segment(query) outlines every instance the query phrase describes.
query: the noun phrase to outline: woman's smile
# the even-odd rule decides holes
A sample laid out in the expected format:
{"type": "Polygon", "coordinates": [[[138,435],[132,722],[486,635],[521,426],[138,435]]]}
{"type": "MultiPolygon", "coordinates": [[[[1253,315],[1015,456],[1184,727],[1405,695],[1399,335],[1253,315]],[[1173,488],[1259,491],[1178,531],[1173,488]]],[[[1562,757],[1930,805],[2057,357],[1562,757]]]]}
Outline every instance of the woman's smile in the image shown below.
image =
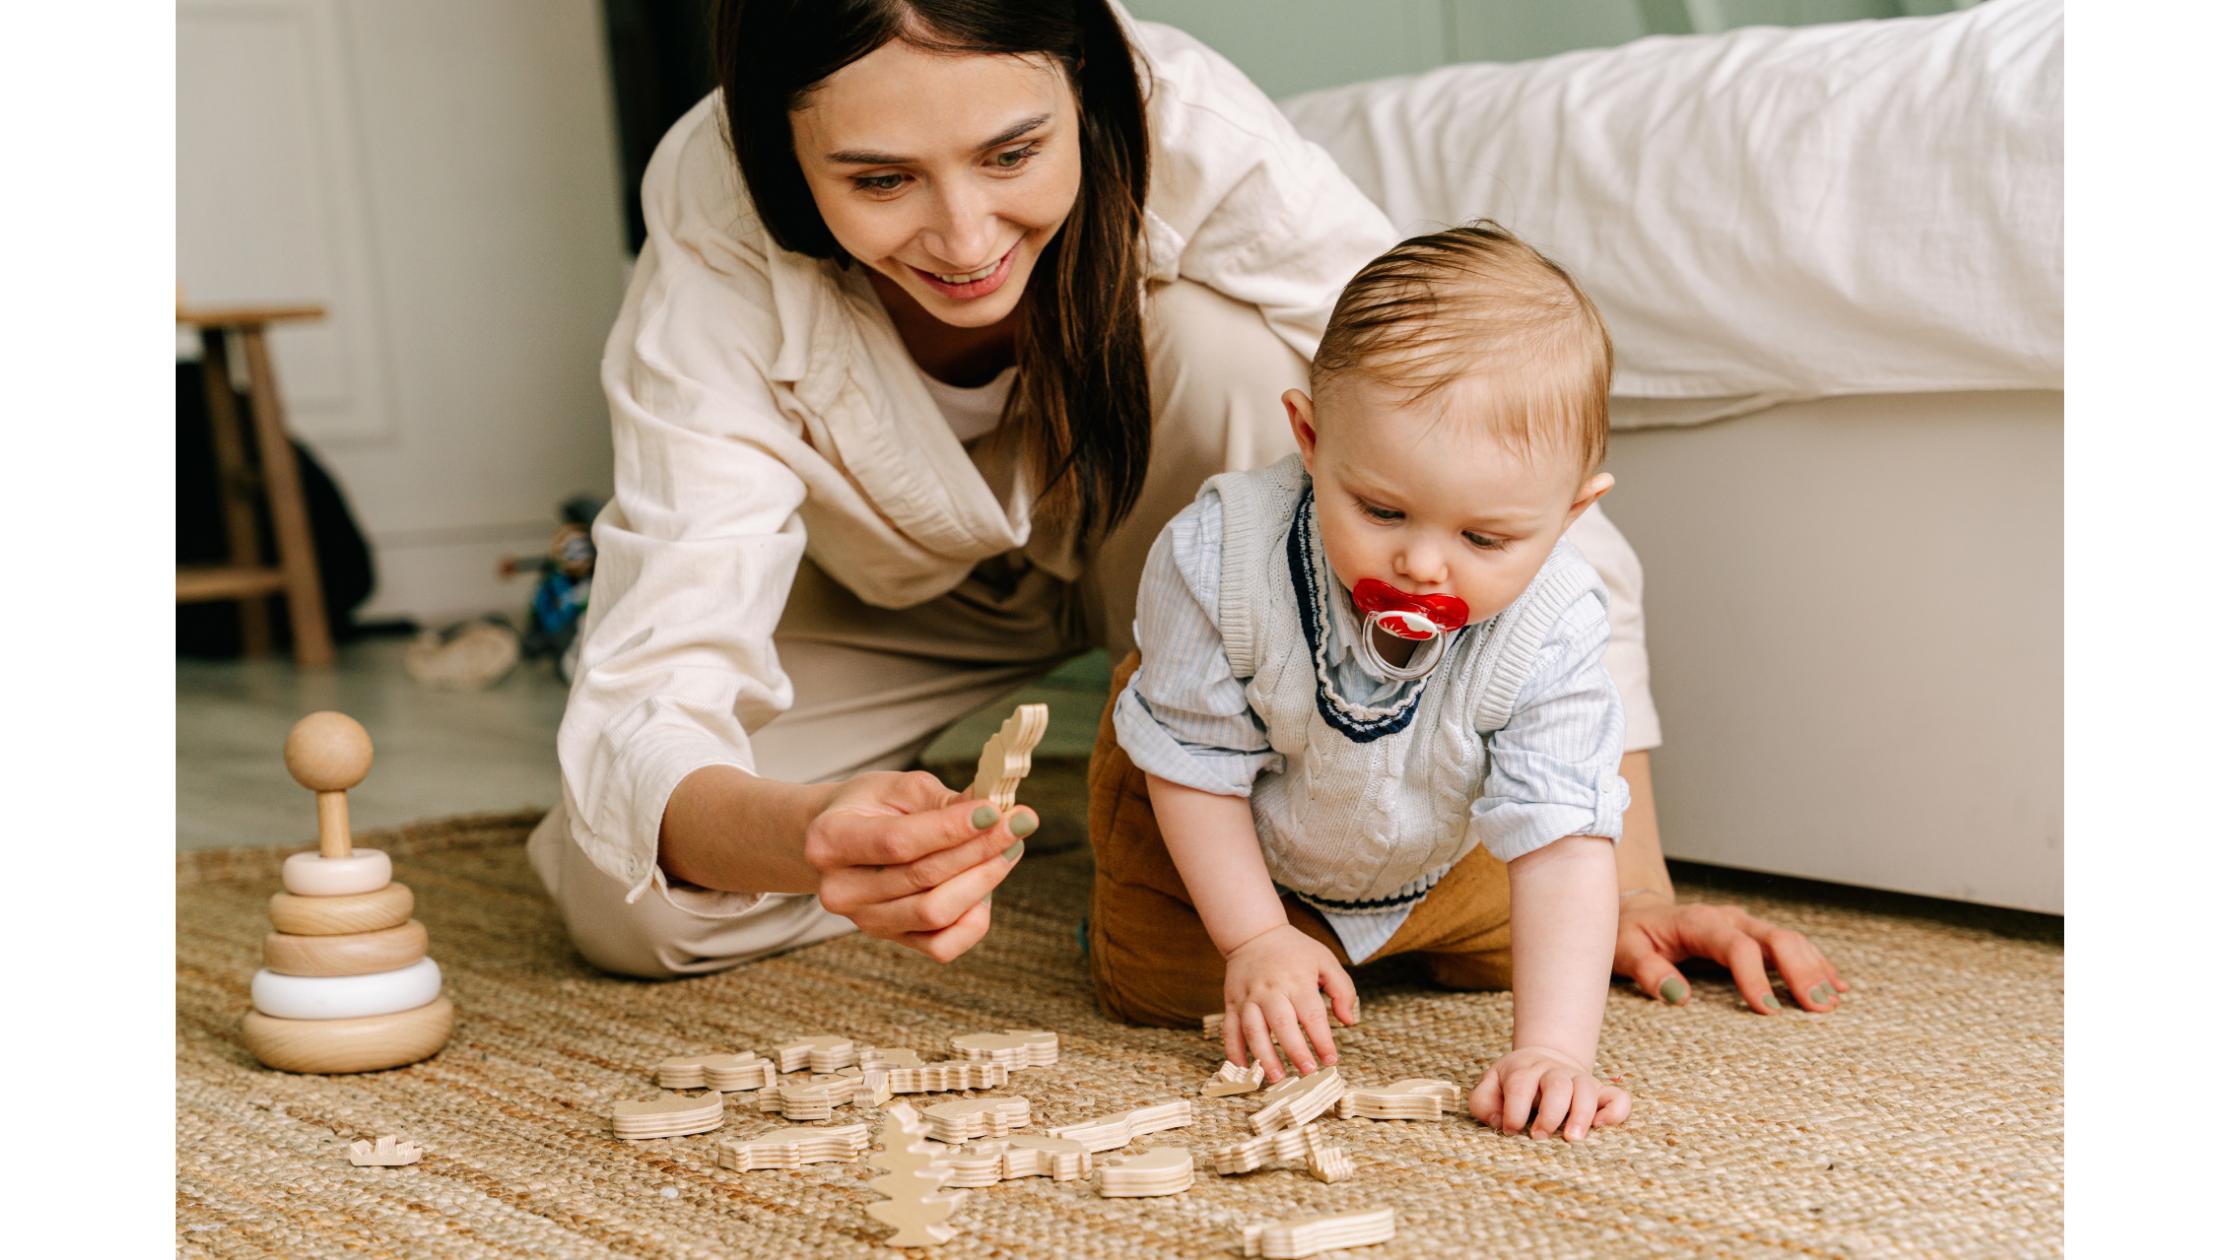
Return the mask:
{"type": "Polygon", "coordinates": [[[944,297],[960,301],[972,300],[999,290],[1009,277],[1018,246],[1015,242],[999,259],[975,270],[961,273],[942,273],[906,264],[911,272],[930,289],[944,297]]]}

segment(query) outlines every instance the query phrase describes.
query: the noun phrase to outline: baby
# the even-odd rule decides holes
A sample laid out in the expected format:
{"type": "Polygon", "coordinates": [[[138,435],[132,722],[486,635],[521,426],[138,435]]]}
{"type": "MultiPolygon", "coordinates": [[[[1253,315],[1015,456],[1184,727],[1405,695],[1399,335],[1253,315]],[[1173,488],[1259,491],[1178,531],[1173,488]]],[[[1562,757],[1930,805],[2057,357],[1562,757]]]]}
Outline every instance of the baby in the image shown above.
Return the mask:
{"type": "Polygon", "coordinates": [[[1444,987],[1514,989],[1514,1046],[1485,1072],[1468,1103],[1485,1124],[1577,1138],[1626,1118],[1631,1099],[1593,1072],[1619,912],[1614,850],[1626,805],[1621,700],[1601,661],[1609,635],[1605,588],[1563,532],[1614,484],[1603,462],[1612,349],[1598,310],[1562,270],[1503,230],[1482,222],[1405,241],[1363,268],[1341,294],[1304,392],[1283,395],[1299,454],[1267,468],[1215,477],[1164,530],[1145,565],[1135,626],[1141,655],[1122,662],[1091,770],[1091,832],[1098,860],[1089,949],[1100,1004],[1122,1019],[1189,1026],[1219,1008],[1229,1060],[1309,1071],[1337,1060],[1322,995],[1341,1024],[1359,1018],[1347,965],[1415,953],[1444,987]]]}

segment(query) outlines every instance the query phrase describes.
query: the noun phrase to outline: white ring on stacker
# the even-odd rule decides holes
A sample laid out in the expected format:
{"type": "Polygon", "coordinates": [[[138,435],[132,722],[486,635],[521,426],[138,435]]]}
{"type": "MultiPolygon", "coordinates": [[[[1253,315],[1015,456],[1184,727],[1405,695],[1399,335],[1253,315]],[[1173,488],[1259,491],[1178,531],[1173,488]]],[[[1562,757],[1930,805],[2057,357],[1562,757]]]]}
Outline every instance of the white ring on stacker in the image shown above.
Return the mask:
{"type": "Polygon", "coordinates": [[[341,977],[288,976],[261,968],[252,979],[251,993],[254,1009],[274,1018],[315,1020],[353,1018],[406,1011],[433,1002],[441,993],[441,971],[433,959],[424,957],[411,965],[394,970],[341,977]]]}
{"type": "Polygon", "coordinates": [[[355,848],[348,856],[337,858],[323,857],[315,851],[292,854],[283,863],[282,882],[287,892],[301,896],[339,896],[377,891],[391,882],[391,862],[383,851],[355,848]]]}

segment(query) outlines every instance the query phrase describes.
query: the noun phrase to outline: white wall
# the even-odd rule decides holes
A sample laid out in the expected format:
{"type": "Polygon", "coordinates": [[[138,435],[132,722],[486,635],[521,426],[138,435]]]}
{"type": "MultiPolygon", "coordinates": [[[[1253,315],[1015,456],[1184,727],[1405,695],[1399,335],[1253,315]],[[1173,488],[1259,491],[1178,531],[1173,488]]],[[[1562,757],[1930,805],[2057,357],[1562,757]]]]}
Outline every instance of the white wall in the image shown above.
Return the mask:
{"type": "Polygon", "coordinates": [[[603,23],[596,0],[178,0],[178,277],[190,304],[316,300],[331,312],[325,323],[275,332],[275,360],[292,428],[334,473],[374,546],[379,584],[364,613],[431,620],[524,606],[527,584],[495,576],[500,555],[541,552],[564,496],[611,487],[611,452],[596,360],[621,295],[623,238],[603,23]]]}

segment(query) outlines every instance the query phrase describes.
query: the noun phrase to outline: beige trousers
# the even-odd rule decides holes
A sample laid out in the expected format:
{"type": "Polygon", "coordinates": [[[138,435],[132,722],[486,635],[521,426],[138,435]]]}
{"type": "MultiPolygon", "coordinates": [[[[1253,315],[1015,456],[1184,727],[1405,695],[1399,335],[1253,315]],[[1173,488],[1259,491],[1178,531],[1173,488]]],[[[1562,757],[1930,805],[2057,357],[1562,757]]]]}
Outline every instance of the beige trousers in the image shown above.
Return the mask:
{"type": "MultiPolygon", "coordinates": [[[[907,768],[943,729],[1092,647],[1105,646],[1119,656],[1131,650],[1134,603],[1145,556],[1163,525],[1191,501],[1206,476],[1270,463],[1292,449],[1280,394],[1306,384],[1306,364],[1268,329],[1257,310],[1188,281],[1153,288],[1145,326],[1153,431],[1145,488],[1131,514],[1098,548],[1080,582],[1066,583],[1014,556],[992,558],[946,597],[902,611],[869,607],[805,559],[776,632],[777,652],[797,697],[794,707],[752,735],[758,774],[793,782],[831,781],[869,770],[907,768]]],[[[596,967],[652,978],[704,973],[853,930],[849,921],[824,911],[812,894],[726,894],[672,883],[657,869],[652,890],[625,904],[626,884],[592,866],[555,809],[530,836],[530,861],[557,904],[577,949],[596,967]]]]}
{"type": "MultiPolygon", "coordinates": [[[[805,559],[776,632],[777,655],[794,686],[795,706],[752,736],[758,773],[788,782],[832,781],[867,770],[908,768],[940,731],[1091,647],[1105,646],[1117,660],[1133,649],[1134,604],[1145,557],[1164,524],[1191,502],[1206,476],[1267,464],[1294,449],[1280,401],[1284,389],[1306,387],[1306,364],[1271,332],[1256,310],[1192,282],[1154,287],[1145,326],[1154,436],[1145,487],[1132,513],[1098,549],[1080,583],[1066,583],[1014,556],[992,558],[946,597],[904,610],[872,608],[805,559]]],[[[529,857],[585,959],[608,971],[655,978],[705,973],[844,933],[854,927],[806,894],[736,894],[673,884],[657,866],[651,890],[626,903],[627,884],[597,869],[571,840],[556,808],[529,838],[529,857]]],[[[1607,660],[1626,702],[1630,750],[1658,743],[1641,621],[1639,565],[1626,542],[1596,507],[1569,532],[1613,591],[1613,636],[1607,660]]]]}

